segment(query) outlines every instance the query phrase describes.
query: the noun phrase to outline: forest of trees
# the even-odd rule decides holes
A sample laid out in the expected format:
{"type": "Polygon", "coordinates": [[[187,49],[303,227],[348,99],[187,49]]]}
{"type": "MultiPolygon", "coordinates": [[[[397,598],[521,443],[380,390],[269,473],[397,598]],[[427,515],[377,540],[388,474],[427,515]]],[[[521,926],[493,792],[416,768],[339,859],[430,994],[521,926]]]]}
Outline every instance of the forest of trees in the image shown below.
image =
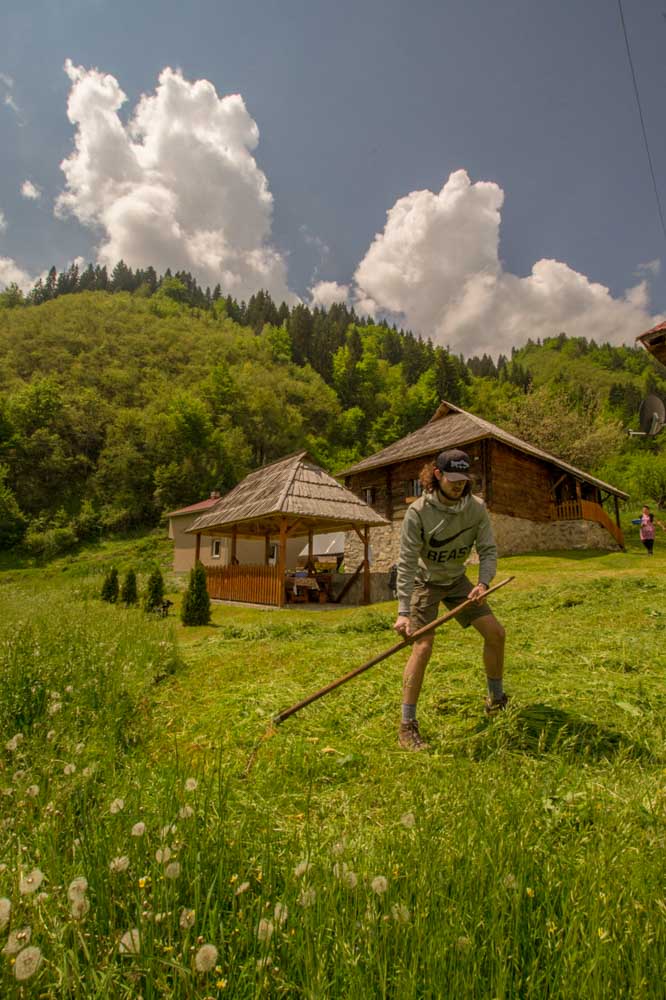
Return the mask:
{"type": "Polygon", "coordinates": [[[661,439],[629,438],[641,399],[650,391],[666,397],[666,370],[642,349],[601,345],[561,333],[498,357],[464,358],[413,334],[359,315],[342,304],[326,309],[275,304],[265,291],[240,304],[217,288],[202,290],[190,274],[131,270],[121,261],[110,274],[98,267],[52,272],[25,297],[15,285],[0,293],[0,549],[20,545],[35,555],[49,555],[99,533],[155,525],[166,512],[205,497],[213,488],[225,492],[252,469],[302,448],[333,473],[425,424],[444,398],[619,486],[666,503],[666,461],[661,439]]]}

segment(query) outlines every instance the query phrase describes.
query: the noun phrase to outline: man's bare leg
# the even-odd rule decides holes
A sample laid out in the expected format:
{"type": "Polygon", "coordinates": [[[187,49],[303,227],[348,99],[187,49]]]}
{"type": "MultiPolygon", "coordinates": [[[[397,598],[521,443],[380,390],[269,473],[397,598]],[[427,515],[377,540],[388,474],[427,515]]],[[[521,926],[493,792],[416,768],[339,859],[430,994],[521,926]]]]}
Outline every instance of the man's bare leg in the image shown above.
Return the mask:
{"type": "Polygon", "coordinates": [[[487,680],[489,700],[486,704],[486,710],[494,710],[498,707],[503,707],[506,703],[503,687],[505,632],[504,628],[494,615],[488,615],[471,622],[484,639],[483,659],[487,680]]]}

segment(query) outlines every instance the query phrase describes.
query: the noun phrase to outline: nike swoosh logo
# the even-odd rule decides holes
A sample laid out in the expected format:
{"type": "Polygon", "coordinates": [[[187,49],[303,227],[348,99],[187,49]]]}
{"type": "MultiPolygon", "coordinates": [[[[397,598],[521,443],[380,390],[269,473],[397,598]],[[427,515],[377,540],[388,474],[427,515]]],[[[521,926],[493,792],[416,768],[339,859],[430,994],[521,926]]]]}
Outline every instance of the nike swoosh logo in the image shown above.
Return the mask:
{"type": "Polygon", "coordinates": [[[470,531],[472,527],[468,526],[455,534],[444,539],[439,540],[431,537],[429,541],[429,545],[434,548],[440,548],[447,544],[466,532],[470,531]]]}

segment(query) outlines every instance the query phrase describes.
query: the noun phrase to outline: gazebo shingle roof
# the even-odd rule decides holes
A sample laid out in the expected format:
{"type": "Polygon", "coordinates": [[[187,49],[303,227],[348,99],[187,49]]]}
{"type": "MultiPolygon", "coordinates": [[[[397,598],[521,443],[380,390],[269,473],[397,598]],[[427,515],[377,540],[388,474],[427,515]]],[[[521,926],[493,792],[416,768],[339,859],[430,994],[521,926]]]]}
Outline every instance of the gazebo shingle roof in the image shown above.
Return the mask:
{"type": "Polygon", "coordinates": [[[429,422],[423,427],[340,473],[346,476],[420,457],[425,457],[442,450],[461,447],[483,438],[492,437],[514,448],[553,464],[579,478],[623,499],[627,499],[627,494],[556,457],[516,437],[497,426],[450,403],[443,401],[429,422]]]}
{"type": "Polygon", "coordinates": [[[374,526],[389,522],[315,463],[306,452],[302,451],[256,470],[218,501],[212,509],[197,519],[189,529],[189,533],[229,534],[235,524],[239,534],[258,535],[277,528],[281,517],[287,516],[292,523],[298,519],[301,523],[290,531],[290,536],[306,535],[312,527],[324,531],[363,525],[374,526]]]}

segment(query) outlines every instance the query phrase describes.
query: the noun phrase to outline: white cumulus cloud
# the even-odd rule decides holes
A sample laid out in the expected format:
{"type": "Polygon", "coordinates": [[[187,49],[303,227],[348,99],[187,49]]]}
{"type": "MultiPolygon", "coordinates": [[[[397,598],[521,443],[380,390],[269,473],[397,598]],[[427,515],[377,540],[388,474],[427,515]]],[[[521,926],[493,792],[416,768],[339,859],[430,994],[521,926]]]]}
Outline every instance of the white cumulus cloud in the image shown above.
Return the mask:
{"type": "Polygon", "coordinates": [[[5,257],[0,257],[0,292],[12,284],[16,284],[25,292],[29,291],[34,284],[34,280],[26,271],[19,267],[13,259],[5,257]]]}
{"type": "Polygon", "coordinates": [[[348,304],[350,297],[350,290],[349,286],[332,281],[320,281],[311,287],[310,291],[311,295],[311,305],[314,307],[318,306],[327,309],[332,305],[336,303],[348,304]]]}
{"type": "MultiPolygon", "coordinates": [[[[355,273],[355,300],[360,311],[398,315],[408,327],[467,356],[476,353],[508,353],[512,346],[561,332],[615,343],[630,342],[657,320],[649,312],[649,293],[646,279],[626,291],[622,297],[614,298],[607,287],[593,282],[561,261],[544,259],[535,263],[529,276],[519,277],[504,270],[498,254],[503,191],[495,182],[471,182],[465,170],[454,171],[439,193],[417,190],[398,200],[388,213],[384,231],[376,235],[355,273]]],[[[643,267],[654,274],[654,266],[643,267]]]]}
{"type": "Polygon", "coordinates": [[[56,203],[57,215],[72,214],[85,225],[103,232],[98,251],[99,262],[111,267],[122,258],[129,266],[191,271],[202,285],[221,285],[224,293],[245,299],[262,287],[276,299],[293,303],[298,300],[288,289],[285,257],[270,243],[273,201],[265,176],[253,156],[260,134],[240,95],[218,96],[213,85],[204,79],[189,83],[178,70],[164,68],[154,93],[141,97],[128,124],[124,124],[118,113],[127,99],[114,76],[74,65],[69,59],[64,67],[72,83],[68,104],[68,118],[76,126],[75,149],[61,165],[67,183],[56,203]]]}
{"type": "Polygon", "coordinates": [[[5,231],[7,228],[7,222],[3,212],[0,209],[0,233],[5,231]]]}
{"type": "Polygon", "coordinates": [[[40,200],[42,192],[40,188],[27,178],[21,186],[20,192],[23,197],[29,200],[40,200]]]}

